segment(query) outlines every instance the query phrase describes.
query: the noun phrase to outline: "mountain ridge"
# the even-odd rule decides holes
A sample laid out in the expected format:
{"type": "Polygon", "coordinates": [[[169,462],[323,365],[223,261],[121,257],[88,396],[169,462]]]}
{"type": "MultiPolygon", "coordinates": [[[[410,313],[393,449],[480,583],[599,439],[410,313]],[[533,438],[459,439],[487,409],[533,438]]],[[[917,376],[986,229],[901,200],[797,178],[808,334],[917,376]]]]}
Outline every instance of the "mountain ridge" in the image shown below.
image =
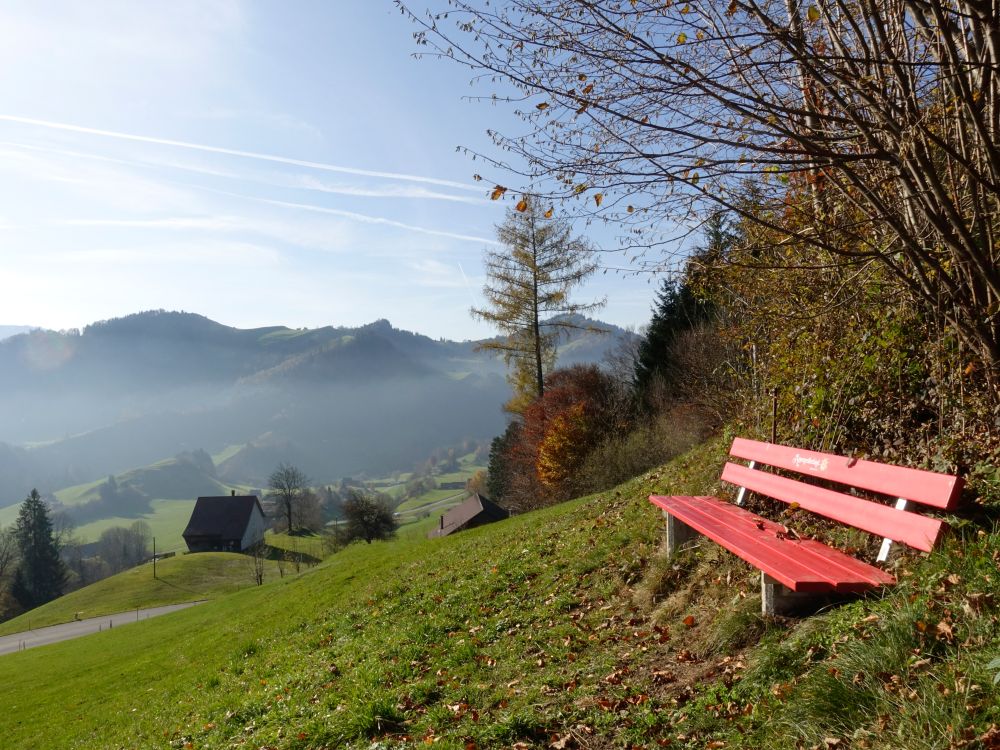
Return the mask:
{"type": "MultiPolygon", "coordinates": [[[[260,462],[293,461],[318,481],[332,481],[355,472],[404,469],[425,458],[428,450],[466,438],[486,441],[504,429],[503,403],[510,397],[502,360],[476,348],[480,342],[439,340],[396,328],[385,318],[359,327],[326,326],[307,330],[273,326],[244,329],[223,325],[196,313],[147,311],[63,332],[34,330],[0,341],[0,482],[0,506],[20,501],[32,487],[51,492],[150,464],[182,452],[203,449],[213,454],[227,445],[255,446],[243,459],[227,462],[226,480],[259,486],[273,467],[260,462]]],[[[566,364],[600,360],[626,331],[582,318],[564,345],[566,364]],[[612,329],[611,336],[597,336],[585,329],[597,327],[612,329]]]]}

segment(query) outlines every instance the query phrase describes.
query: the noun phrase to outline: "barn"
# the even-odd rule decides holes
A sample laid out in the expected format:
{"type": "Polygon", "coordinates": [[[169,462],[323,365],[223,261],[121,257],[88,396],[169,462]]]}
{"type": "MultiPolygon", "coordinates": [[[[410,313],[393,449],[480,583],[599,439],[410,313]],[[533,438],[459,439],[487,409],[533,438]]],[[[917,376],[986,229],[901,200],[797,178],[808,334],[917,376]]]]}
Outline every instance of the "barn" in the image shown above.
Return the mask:
{"type": "Polygon", "coordinates": [[[478,493],[473,493],[470,497],[441,516],[438,527],[427,534],[429,538],[444,536],[463,530],[509,518],[510,512],[494,503],[484,496],[478,493]]]}
{"type": "Polygon", "coordinates": [[[241,552],[263,540],[267,522],[258,498],[254,495],[239,496],[234,493],[230,496],[198,497],[187,526],[182,535],[190,552],[219,551],[241,552]]]}

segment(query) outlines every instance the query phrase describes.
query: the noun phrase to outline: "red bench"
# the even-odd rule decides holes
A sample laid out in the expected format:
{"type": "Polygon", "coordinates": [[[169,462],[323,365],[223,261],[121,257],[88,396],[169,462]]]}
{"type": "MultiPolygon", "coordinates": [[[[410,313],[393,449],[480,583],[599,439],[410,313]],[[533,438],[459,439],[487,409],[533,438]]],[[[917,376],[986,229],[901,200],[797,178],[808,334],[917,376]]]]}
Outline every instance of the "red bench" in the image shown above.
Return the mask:
{"type": "Polygon", "coordinates": [[[671,555],[697,533],[708,537],[762,571],[762,611],[767,615],[793,607],[803,595],[855,593],[896,582],[893,576],[885,571],[817,541],[799,538],[784,525],[760,517],[742,507],[746,491],[750,490],[885,538],[876,562],[886,562],[892,542],[900,542],[919,550],[931,551],[945,527],[944,521],[915,512],[914,503],[948,511],[957,505],[964,481],[954,476],[738,438],[733,443],[729,456],[750,461],[749,466],[728,462],[720,478],[740,488],[735,504],[712,497],[650,495],[649,501],[663,510],[667,527],[667,553],[671,555]],[[847,486],[846,493],[788,477],[789,473],[847,486]],[[857,490],[896,499],[895,506],[857,496],[857,490]]]}

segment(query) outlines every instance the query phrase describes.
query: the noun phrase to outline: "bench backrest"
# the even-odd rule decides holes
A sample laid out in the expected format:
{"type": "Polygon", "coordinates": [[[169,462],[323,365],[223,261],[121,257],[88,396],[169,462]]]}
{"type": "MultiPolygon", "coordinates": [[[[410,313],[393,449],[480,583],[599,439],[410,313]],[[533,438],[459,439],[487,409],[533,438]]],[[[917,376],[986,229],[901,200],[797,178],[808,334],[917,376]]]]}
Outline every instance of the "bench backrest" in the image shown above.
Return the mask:
{"type": "Polygon", "coordinates": [[[948,511],[957,505],[964,482],[959,477],[744,439],[736,437],[730,452],[731,456],[751,461],[751,467],[727,462],[722,474],[722,480],[787,503],[796,503],[799,507],[843,523],[924,551],[930,551],[936,543],[944,525],[944,521],[910,512],[907,507],[912,502],[948,511]],[[852,495],[806,483],[756,468],[760,464],[892,497],[906,502],[894,507],[852,495]]]}

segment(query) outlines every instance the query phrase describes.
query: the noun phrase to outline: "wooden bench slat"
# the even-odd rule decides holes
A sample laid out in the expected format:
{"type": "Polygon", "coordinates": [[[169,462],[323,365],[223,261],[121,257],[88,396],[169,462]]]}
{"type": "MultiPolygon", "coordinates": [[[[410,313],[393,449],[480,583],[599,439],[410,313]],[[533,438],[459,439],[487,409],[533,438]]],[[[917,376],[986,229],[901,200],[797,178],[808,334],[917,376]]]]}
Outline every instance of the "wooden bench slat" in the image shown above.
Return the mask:
{"type": "Polygon", "coordinates": [[[924,551],[931,551],[941,532],[943,522],[937,519],[899,510],[889,506],[848,495],[736,464],[726,463],[721,479],[731,483],[788,503],[797,503],[802,508],[880,536],[886,537],[924,551]]]}
{"type": "Polygon", "coordinates": [[[895,582],[893,576],[813,540],[783,539],[777,535],[786,531],[782,525],[760,518],[746,510],[713,497],[649,496],[651,502],[761,570],[794,591],[830,592],[856,592],[895,582]]]}
{"type": "Polygon", "coordinates": [[[708,512],[740,525],[753,536],[755,531],[758,536],[762,530],[779,544],[775,547],[785,555],[801,561],[811,569],[819,572],[834,583],[834,590],[839,592],[862,591],[873,587],[895,583],[895,579],[888,573],[817,541],[809,539],[792,539],[787,537],[787,527],[756,515],[749,511],[717,498],[699,498],[711,502],[708,512]]]}
{"type": "Polygon", "coordinates": [[[740,438],[735,438],[730,452],[732,456],[765,464],[887,495],[906,499],[949,511],[958,503],[964,483],[961,478],[929,471],[890,465],[740,438]]]}
{"type": "Polygon", "coordinates": [[[699,512],[688,503],[676,502],[706,498],[657,498],[667,502],[655,503],[698,532],[710,538],[718,544],[774,578],[793,590],[804,591],[826,592],[834,589],[836,582],[805,565],[800,559],[790,558],[769,546],[766,540],[774,538],[759,532],[754,536],[748,532],[736,533],[717,516],[699,512]]]}

